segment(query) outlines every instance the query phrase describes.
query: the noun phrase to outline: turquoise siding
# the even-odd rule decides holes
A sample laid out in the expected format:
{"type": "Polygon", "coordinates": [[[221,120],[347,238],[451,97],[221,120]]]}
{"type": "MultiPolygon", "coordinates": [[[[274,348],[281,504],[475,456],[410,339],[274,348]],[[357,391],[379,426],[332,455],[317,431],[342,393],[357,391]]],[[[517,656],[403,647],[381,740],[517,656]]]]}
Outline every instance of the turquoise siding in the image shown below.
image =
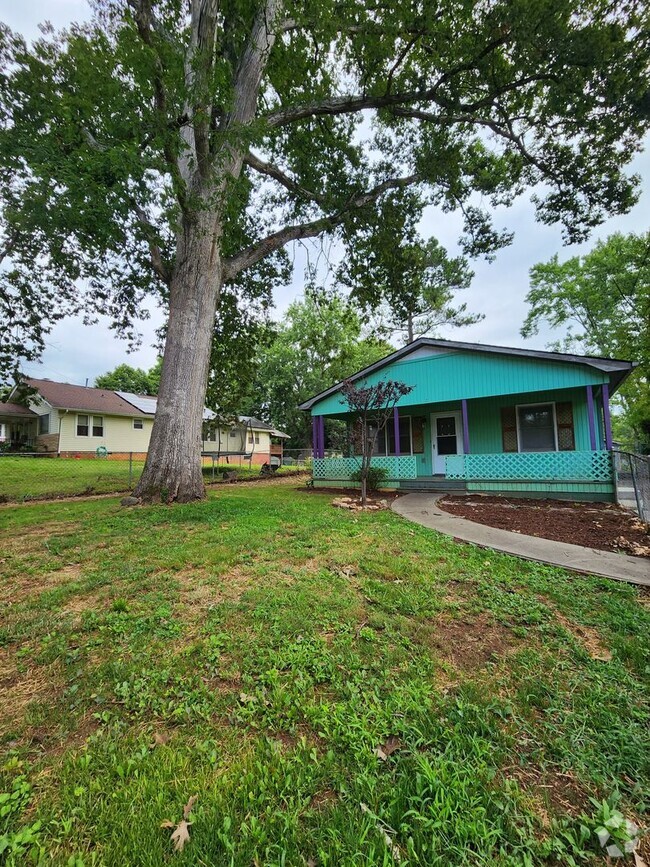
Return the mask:
{"type": "MultiPolygon", "coordinates": [[[[447,404],[464,398],[469,400],[494,396],[557,391],[589,384],[597,385],[607,381],[607,375],[587,365],[467,352],[452,353],[396,362],[368,376],[365,381],[370,384],[389,379],[400,381],[413,386],[413,391],[400,400],[399,406],[403,408],[426,404],[447,404]]],[[[342,404],[340,395],[335,393],[315,404],[311,410],[312,415],[343,415],[347,407],[342,404]]]]}
{"type": "Polygon", "coordinates": [[[502,451],[501,409],[512,405],[571,401],[573,408],[575,451],[590,450],[586,389],[562,389],[544,393],[540,392],[503,396],[468,402],[468,418],[471,453],[481,453],[490,454],[502,451]]]}

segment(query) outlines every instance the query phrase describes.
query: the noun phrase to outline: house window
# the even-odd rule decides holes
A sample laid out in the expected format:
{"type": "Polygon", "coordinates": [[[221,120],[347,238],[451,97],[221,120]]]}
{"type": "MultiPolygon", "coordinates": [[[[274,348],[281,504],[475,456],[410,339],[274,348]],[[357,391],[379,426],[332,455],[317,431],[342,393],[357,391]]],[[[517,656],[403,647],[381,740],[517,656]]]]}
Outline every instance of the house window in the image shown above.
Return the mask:
{"type": "Polygon", "coordinates": [[[89,419],[88,415],[77,415],[77,423],[76,436],[89,436],[89,419]]]}
{"type": "Polygon", "coordinates": [[[237,432],[236,428],[232,428],[229,434],[230,438],[234,438],[237,436],[237,432]]]}
{"type": "Polygon", "coordinates": [[[255,443],[258,444],[260,443],[260,437],[259,433],[256,433],[255,436],[255,443]]]}
{"type": "Polygon", "coordinates": [[[254,438],[252,434],[249,434],[248,437],[248,444],[253,444],[254,442],[254,438]]]}
{"type": "Polygon", "coordinates": [[[533,452],[556,451],[557,445],[554,404],[538,404],[540,405],[517,406],[518,442],[520,452],[533,452]]]}
{"type": "MultiPolygon", "coordinates": [[[[378,435],[374,454],[379,455],[395,455],[395,433],[393,420],[392,417],[378,435]]],[[[412,429],[410,416],[405,416],[399,418],[399,432],[400,454],[403,455],[412,454],[412,429]]],[[[370,426],[370,436],[374,435],[376,429],[370,426]]]]}
{"type": "Polygon", "coordinates": [[[144,426],[143,420],[141,419],[134,419],[133,422],[133,429],[136,430],[143,430],[144,426]]]}
{"type": "Polygon", "coordinates": [[[39,435],[49,434],[49,428],[50,416],[48,413],[43,415],[39,416],[39,435]]]}
{"type": "Polygon", "coordinates": [[[103,417],[99,416],[93,416],[92,437],[104,437],[104,432],[103,417]]]}

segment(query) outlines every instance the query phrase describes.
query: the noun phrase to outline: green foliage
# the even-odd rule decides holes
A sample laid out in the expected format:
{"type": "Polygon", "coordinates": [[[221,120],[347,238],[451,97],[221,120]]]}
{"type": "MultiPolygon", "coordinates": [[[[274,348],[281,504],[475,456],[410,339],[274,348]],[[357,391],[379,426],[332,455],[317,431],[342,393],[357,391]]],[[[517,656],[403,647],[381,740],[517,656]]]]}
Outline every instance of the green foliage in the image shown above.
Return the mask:
{"type": "Polygon", "coordinates": [[[553,347],[562,350],[578,349],[587,353],[636,361],[639,366],[626,381],[620,391],[624,412],[623,418],[615,420],[616,432],[628,447],[650,451],[650,234],[615,234],[596,244],[592,251],[581,257],[573,257],[560,264],[557,254],[549,262],[536,265],[531,269],[531,288],[526,299],[531,307],[522,329],[523,336],[535,334],[543,323],[566,330],[566,336],[553,347]]]}
{"type": "MultiPolygon", "coordinates": [[[[370,466],[367,471],[366,483],[368,491],[375,491],[381,488],[388,478],[389,474],[386,468],[370,466]]],[[[361,467],[350,474],[350,480],[361,483],[362,479],[362,470],[361,467]]]]}
{"type": "MultiPolygon", "coordinates": [[[[275,326],[274,336],[267,346],[261,346],[258,351],[256,377],[251,391],[253,396],[245,411],[272,422],[278,428],[292,436],[286,447],[291,449],[307,447],[311,440],[310,417],[298,409],[300,403],[392,352],[392,347],[384,341],[364,335],[361,321],[353,306],[339,295],[308,287],[302,300],[292,302],[283,321],[275,326]]],[[[331,422],[328,426],[328,444],[341,447],[343,435],[331,422]]]]}
{"type": "Polygon", "coordinates": [[[134,368],[126,364],[118,365],[115,369],[97,377],[95,381],[95,387],[116,391],[121,391],[145,395],[156,395],[159,383],[160,369],[160,361],[147,372],[139,368],[134,368]]]}
{"type": "Polygon", "coordinates": [[[191,228],[203,223],[215,238],[196,261],[197,286],[221,260],[241,311],[267,297],[271,287],[287,280],[288,258],[280,251],[290,241],[330,233],[353,252],[359,239],[371,245],[378,212],[400,240],[400,210],[407,209],[414,223],[428,204],[461,212],[464,223],[461,243],[464,254],[489,254],[510,239],[491,224],[491,212],[535,186],[537,215],[542,222],[562,222],[569,240],[579,240],[607,214],[625,212],[635,200],[636,182],[622,173],[649,128],[647,3],[637,0],[614,6],[606,0],[586,0],[577,14],[572,0],[549,0],[541,5],[522,0],[484,4],[403,4],[389,9],[352,0],[287,1],[276,16],[275,7],[231,0],[217,6],[193,0],[190,15],[174,0],[125,4],[98,0],[91,22],[56,34],[48,27],[32,45],[3,25],[0,30],[0,202],[1,218],[0,367],[5,375],[20,360],[37,358],[52,323],[77,312],[108,314],[119,332],[134,340],[146,296],[167,305],[191,228]],[[260,56],[253,35],[260,20],[271,38],[260,56]],[[372,113],[373,123],[360,124],[361,112],[372,113]]]}

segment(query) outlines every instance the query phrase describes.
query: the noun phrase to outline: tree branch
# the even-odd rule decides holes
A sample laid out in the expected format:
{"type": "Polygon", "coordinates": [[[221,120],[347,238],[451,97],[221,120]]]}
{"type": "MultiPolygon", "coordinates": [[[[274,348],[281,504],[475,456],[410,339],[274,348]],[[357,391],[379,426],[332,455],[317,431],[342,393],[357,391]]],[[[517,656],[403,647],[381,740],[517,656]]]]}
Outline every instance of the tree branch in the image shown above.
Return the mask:
{"type": "Polygon", "coordinates": [[[324,197],[304,187],[298,182],[283,172],[277,165],[264,161],[251,152],[249,152],[244,159],[244,163],[258,173],[274,179],[288,190],[298,196],[320,203],[324,203],[324,197]]]}
{"type": "Polygon", "coordinates": [[[380,198],[382,194],[392,189],[400,189],[417,183],[420,179],[419,175],[413,174],[408,176],[386,180],[370,190],[352,197],[335,213],[306,223],[286,226],[224,261],[224,282],[230,282],[241,272],[251,267],[272,253],[293,241],[317,236],[331,230],[341,223],[349,212],[360,209],[380,198]]]}
{"type": "MultiPolygon", "coordinates": [[[[134,18],[137,30],[141,40],[155,55],[155,70],[153,76],[154,104],[162,129],[166,131],[169,127],[170,121],[168,115],[163,63],[153,38],[153,31],[155,23],[152,7],[152,0],[127,0],[134,12],[134,18]]],[[[186,215],[189,211],[186,181],[182,174],[180,165],[167,134],[163,131],[163,153],[172,181],[173,188],[182,212],[186,215]]]]}
{"type": "Polygon", "coordinates": [[[155,226],[149,220],[145,210],[133,199],[131,199],[131,206],[138,220],[145,230],[150,253],[152,269],[156,274],[165,284],[169,286],[171,279],[171,271],[164,259],[159,244],[153,239],[156,232],[155,226]]]}

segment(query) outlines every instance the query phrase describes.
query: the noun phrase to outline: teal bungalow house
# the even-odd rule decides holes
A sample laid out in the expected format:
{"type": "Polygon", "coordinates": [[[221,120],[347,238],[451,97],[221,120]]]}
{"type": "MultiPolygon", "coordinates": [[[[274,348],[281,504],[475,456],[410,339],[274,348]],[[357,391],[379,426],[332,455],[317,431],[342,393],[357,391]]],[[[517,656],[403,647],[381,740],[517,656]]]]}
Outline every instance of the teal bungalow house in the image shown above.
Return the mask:
{"type": "MultiPolygon", "coordinates": [[[[372,464],[388,470],[387,487],[403,489],[449,489],[517,495],[606,501],[615,499],[609,400],[636,364],[629,361],[421,338],[350,377],[370,385],[383,380],[402,381],[413,389],[400,399],[390,423],[380,435],[372,464]]],[[[351,423],[355,420],[340,396],[341,382],[303,403],[300,408],[311,413],[314,451],[313,472],[315,486],[350,485],[350,474],[360,466],[356,456],[325,457],[325,419],[339,419],[351,423]]]]}

